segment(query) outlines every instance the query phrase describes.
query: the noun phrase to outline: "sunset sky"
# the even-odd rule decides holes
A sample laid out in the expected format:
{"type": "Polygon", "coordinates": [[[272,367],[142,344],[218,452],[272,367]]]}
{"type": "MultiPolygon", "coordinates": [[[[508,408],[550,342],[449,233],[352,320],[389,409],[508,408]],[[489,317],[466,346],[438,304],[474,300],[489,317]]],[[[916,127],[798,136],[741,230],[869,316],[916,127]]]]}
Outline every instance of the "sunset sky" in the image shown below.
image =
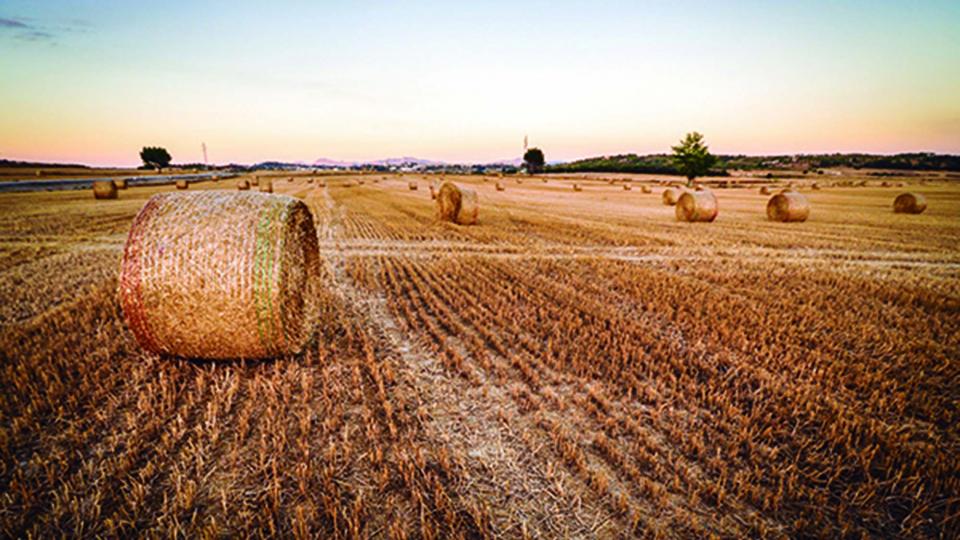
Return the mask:
{"type": "Polygon", "coordinates": [[[714,152],[752,154],[851,151],[882,153],[918,150],[960,154],[960,1],[754,2],[385,2],[107,1],[0,1],[0,158],[135,166],[141,145],[165,145],[178,163],[202,161],[201,142],[208,144],[211,162],[310,161],[320,157],[348,160],[411,156],[449,161],[488,161],[519,157],[524,134],[553,161],[624,152],[663,153],[689,130],[702,131],[714,152]]]}

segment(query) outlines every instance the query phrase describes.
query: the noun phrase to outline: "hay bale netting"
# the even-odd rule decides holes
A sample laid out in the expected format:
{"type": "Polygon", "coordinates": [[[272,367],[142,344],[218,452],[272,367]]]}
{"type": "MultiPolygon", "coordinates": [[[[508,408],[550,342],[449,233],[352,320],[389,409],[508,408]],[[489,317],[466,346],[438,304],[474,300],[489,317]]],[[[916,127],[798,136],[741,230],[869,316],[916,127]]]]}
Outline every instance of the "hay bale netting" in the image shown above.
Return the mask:
{"type": "Polygon", "coordinates": [[[791,191],[787,191],[773,196],[769,200],[766,209],[768,220],[782,222],[804,222],[809,216],[810,210],[810,206],[806,197],[799,192],[791,191]]]}
{"type": "Polygon", "coordinates": [[[95,199],[118,199],[118,193],[117,188],[114,182],[109,180],[104,180],[102,181],[94,181],[92,187],[93,192],[95,199]]]}
{"type": "Polygon", "coordinates": [[[265,179],[260,182],[259,189],[260,193],[273,193],[273,185],[271,179],[265,179]]]}
{"type": "Polygon", "coordinates": [[[177,180],[176,181],[176,189],[180,190],[184,190],[188,189],[189,185],[189,182],[185,179],[179,179],[177,180]]]}
{"type": "Polygon", "coordinates": [[[762,195],[770,195],[771,191],[769,186],[762,186],[758,192],[762,195]]]}
{"type": "Polygon", "coordinates": [[[893,205],[895,213],[899,213],[920,214],[928,207],[924,196],[917,193],[906,192],[899,195],[895,198],[893,205]]]}
{"type": "Polygon", "coordinates": [[[125,177],[121,179],[114,179],[113,182],[115,186],[118,190],[124,190],[128,188],[128,181],[125,177]]]}
{"type": "Polygon", "coordinates": [[[418,184],[415,182],[409,182],[408,185],[408,189],[412,191],[416,191],[418,188],[418,184]]]}
{"type": "Polygon", "coordinates": [[[264,358],[298,353],[312,333],[319,272],[318,248],[314,224],[308,207],[298,199],[283,195],[268,195],[252,192],[205,191],[190,193],[165,192],[151,197],[136,215],[125,245],[120,274],[119,299],[128,325],[141,347],[154,353],[208,359],[264,358]]]}
{"type": "Polygon", "coordinates": [[[448,181],[441,183],[437,197],[438,212],[440,219],[462,225],[476,224],[478,216],[478,199],[476,191],[458,186],[448,181]]]}
{"type": "Polygon", "coordinates": [[[242,179],[237,181],[237,189],[242,191],[245,190],[249,190],[250,188],[250,183],[247,179],[242,179]]]}
{"type": "Polygon", "coordinates": [[[678,221],[695,222],[711,222],[718,216],[718,204],[715,196],[710,190],[703,190],[701,191],[684,191],[677,200],[675,213],[678,221]]]}
{"type": "Polygon", "coordinates": [[[666,189],[662,192],[662,200],[663,204],[671,206],[676,205],[680,197],[684,190],[679,188],[670,187],[666,189]]]}
{"type": "Polygon", "coordinates": [[[497,191],[505,191],[505,187],[502,183],[498,181],[495,186],[497,191]]]}

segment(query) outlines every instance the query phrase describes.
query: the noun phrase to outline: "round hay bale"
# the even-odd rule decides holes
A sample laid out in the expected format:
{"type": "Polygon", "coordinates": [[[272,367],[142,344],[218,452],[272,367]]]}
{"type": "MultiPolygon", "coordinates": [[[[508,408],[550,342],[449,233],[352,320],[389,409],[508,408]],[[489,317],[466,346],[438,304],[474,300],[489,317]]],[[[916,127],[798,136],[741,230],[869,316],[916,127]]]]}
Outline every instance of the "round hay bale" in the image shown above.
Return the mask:
{"type": "Polygon", "coordinates": [[[436,192],[436,188],[432,185],[429,186],[430,195],[431,199],[435,200],[437,196],[436,192]]]}
{"type": "Polygon", "coordinates": [[[313,184],[315,179],[313,178],[308,178],[307,183],[309,184],[313,184]]]}
{"type": "Polygon", "coordinates": [[[810,211],[810,206],[808,201],[805,196],[798,192],[785,192],[772,196],[768,202],[766,211],[768,220],[782,222],[803,222],[808,218],[810,211]]]}
{"type": "Polygon", "coordinates": [[[256,177],[253,177],[251,184],[254,186],[258,186],[259,184],[259,177],[255,176],[256,177]]]}
{"type": "Polygon", "coordinates": [[[578,192],[582,191],[582,187],[579,184],[575,183],[572,185],[573,191],[578,192]]]}
{"type": "Polygon", "coordinates": [[[907,192],[899,195],[895,198],[893,206],[895,213],[900,213],[919,214],[925,211],[927,204],[924,196],[917,193],[907,192]]]}
{"type": "Polygon", "coordinates": [[[718,216],[718,204],[715,195],[709,190],[701,191],[686,191],[682,193],[677,201],[675,213],[678,221],[695,222],[711,222],[718,216]]]}
{"type": "Polygon", "coordinates": [[[762,186],[758,192],[762,195],[770,195],[771,191],[769,186],[762,186]]]}
{"type": "Polygon", "coordinates": [[[181,190],[185,190],[189,188],[189,182],[185,179],[180,179],[176,180],[176,189],[181,190]]]}
{"type": "Polygon", "coordinates": [[[408,186],[409,190],[414,191],[418,190],[418,185],[416,182],[412,182],[412,181],[408,183],[408,186]]]}
{"type": "Polygon", "coordinates": [[[294,180],[294,178],[292,177],[288,177],[288,182],[293,182],[294,180]]]}
{"type": "Polygon", "coordinates": [[[546,177],[542,177],[542,179],[541,177],[542,183],[548,183],[548,179],[546,177]]]}
{"type": "Polygon", "coordinates": [[[816,182],[815,182],[811,185],[811,189],[817,191],[821,189],[820,185],[816,182]]]}
{"type": "Polygon", "coordinates": [[[497,181],[495,186],[497,191],[505,191],[505,187],[504,186],[501,182],[497,181]]]}
{"type": "Polygon", "coordinates": [[[42,169],[37,169],[35,172],[35,176],[38,177],[42,177],[44,173],[42,169]]]}
{"type": "Polygon", "coordinates": [[[242,179],[237,181],[237,189],[242,191],[245,190],[249,190],[250,188],[250,183],[247,179],[242,179]]]}
{"type": "Polygon", "coordinates": [[[264,181],[260,182],[259,189],[260,193],[273,193],[273,185],[271,179],[265,179],[264,181]]]}
{"type": "Polygon", "coordinates": [[[125,177],[120,179],[114,179],[113,182],[115,186],[118,190],[124,190],[128,188],[128,181],[125,177]]]}
{"type": "Polygon", "coordinates": [[[641,189],[642,193],[647,194],[651,194],[653,191],[652,187],[644,185],[645,186],[641,186],[641,189]]]}
{"type": "Polygon", "coordinates": [[[114,182],[109,180],[105,180],[103,181],[94,181],[92,187],[93,192],[95,199],[118,199],[118,193],[117,188],[114,182]]]}
{"type": "Polygon", "coordinates": [[[622,187],[624,191],[631,191],[632,189],[631,185],[629,184],[623,184],[622,187]]]}
{"type": "Polygon", "coordinates": [[[666,189],[662,193],[662,201],[664,205],[675,206],[684,190],[677,188],[671,187],[666,189]]]}
{"type": "Polygon", "coordinates": [[[290,196],[220,191],[203,191],[192,193],[161,193],[150,198],[135,217],[125,245],[120,274],[119,299],[128,325],[141,347],[154,353],[206,359],[263,358],[299,353],[313,330],[313,306],[320,269],[316,233],[310,211],[303,202],[290,196]]]}
{"type": "Polygon", "coordinates": [[[437,198],[438,211],[440,219],[462,225],[476,224],[478,216],[478,199],[475,191],[458,186],[446,180],[441,184],[437,198]]]}
{"type": "Polygon", "coordinates": [[[521,178],[516,178],[516,182],[518,185],[523,183],[521,178]]]}

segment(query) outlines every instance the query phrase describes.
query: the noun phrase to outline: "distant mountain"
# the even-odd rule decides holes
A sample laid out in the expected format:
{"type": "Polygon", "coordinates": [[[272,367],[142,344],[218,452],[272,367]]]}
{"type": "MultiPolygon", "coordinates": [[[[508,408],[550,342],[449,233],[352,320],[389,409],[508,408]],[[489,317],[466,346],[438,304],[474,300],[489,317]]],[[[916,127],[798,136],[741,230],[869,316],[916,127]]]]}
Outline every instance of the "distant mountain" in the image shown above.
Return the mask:
{"type": "Polygon", "coordinates": [[[318,158],[312,164],[312,166],[319,167],[328,167],[345,168],[367,166],[390,167],[405,167],[428,166],[435,166],[444,165],[445,163],[441,161],[431,160],[407,156],[374,160],[358,161],[344,161],[325,158],[318,158]]]}
{"type": "Polygon", "coordinates": [[[312,166],[321,167],[333,167],[344,168],[353,166],[356,163],[350,162],[340,161],[327,158],[320,158],[315,160],[312,164],[312,166]]]}
{"type": "Polygon", "coordinates": [[[372,161],[361,163],[364,165],[395,166],[431,166],[444,165],[444,162],[413,157],[398,157],[372,161]]]}

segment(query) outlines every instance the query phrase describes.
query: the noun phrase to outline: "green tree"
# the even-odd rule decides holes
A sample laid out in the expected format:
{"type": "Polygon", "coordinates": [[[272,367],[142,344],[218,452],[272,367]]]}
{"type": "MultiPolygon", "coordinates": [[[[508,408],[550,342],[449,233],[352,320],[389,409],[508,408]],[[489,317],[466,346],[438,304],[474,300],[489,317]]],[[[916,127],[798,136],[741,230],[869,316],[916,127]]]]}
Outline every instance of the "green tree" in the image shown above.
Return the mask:
{"type": "Polygon", "coordinates": [[[688,133],[681,141],[679,145],[671,147],[674,153],[673,159],[680,172],[685,175],[690,183],[697,177],[705,175],[708,171],[716,162],[716,157],[711,154],[703,140],[703,135],[697,132],[688,133]]]}
{"type": "Polygon", "coordinates": [[[145,165],[157,168],[158,172],[162,172],[162,168],[167,167],[171,161],[171,156],[165,148],[159,147],[143,147],[140,153],[140,157],[145,165]]]}
{"type": "Polygon", "coordinates": [[[543,171],[545,163],[544,153],[538,148],[530,148],[524,153],[523,160],[529,174],[535,174],[543,171]]]}

